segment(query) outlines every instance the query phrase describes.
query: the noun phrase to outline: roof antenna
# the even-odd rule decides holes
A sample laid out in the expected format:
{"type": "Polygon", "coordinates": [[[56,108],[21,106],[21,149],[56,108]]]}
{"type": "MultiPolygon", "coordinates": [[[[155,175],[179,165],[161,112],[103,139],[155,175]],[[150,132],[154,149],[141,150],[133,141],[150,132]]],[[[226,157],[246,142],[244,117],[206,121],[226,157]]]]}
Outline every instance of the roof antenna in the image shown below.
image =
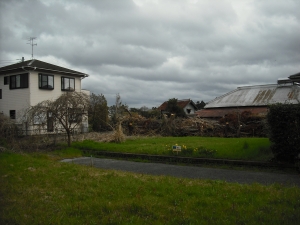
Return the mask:
{"type": "Polygon", "coordinates": [[[21,59],[17,59],[15,60],[20,60],[20,62],[24,62],[25,60],[23,56],[21,59]]]}
{"type": "Polygon", "coordinates": [[[34,39],[36,39],[36,37],[31,37],[27,40],[30,42],[26,44],[30,44],[32,47],[32,60],[33,58],[33,46],[37,46],[36,42],[34,45],[33,41],[34,43],[34,39]]]}

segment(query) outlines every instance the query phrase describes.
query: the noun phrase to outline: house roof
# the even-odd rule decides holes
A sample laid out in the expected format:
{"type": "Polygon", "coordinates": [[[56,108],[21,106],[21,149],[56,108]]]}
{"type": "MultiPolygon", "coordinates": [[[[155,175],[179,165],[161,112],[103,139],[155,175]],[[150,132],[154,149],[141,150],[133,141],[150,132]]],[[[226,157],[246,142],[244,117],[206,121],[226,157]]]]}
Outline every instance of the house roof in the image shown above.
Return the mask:
{"type": "Polygon", "coordinates": [[[219,118],[223,117],[228,114],[233,114],[239,112],[248,111],[255,115],[263,115],[267,114],[268,110],[269,109],[265,106],[261,107],[252,107],[234,108],[214,108],[204,109],[197,111],[196,112],[197,116],[201,117],[202,118],[219,118]]]}
{"type": "MultiPolygon", "coordinates": [[[[193,101],[189,99],[184,99],[182,100],[177,100],[177,104],[180,108],[184,108],[190,103],[196,110],[197,108],[197,107],[193,101]]],[[[168,102],[169,101],[165,101],[163,104],[158,107],[158,110],[166,110],[168,102]]]]}
{"type": "Polygon", "coordinates": [[[281,103],[290,103],[295,104],[300,101],[300,87],[297,85],[283,85],[271,84],[269,85],[264,85],[250,86],[240,87],[219,97],[218,97],[211,101],[206,104],[205,109],[209,108],[232,107],[259,106],[266,106],[270,104],[281,103]]]}
{"type": "Polygon", "coordinates": [[[279,84],[286,84],[290,83],[297,84],[299,85],[300,81],[300,72],[293,75],[291,75],[287,78],[279,78],[277,82],[279,84]]]}
{"type": "Polygon", "coordinates": [[[300,72],[293,75],[291,75],[290,74],[289,79],[295,82],[300,82],[300,72]]]}
{"type": "Polygon", "coordinates": [[[6,66],[0,68],[0,75],[9,73],[14,72],[32,70],[36,70],[42,72],[49,72],[47,73],[54,72],[59,73],[67,75],[70,75],[82,77],[87,77],[88,75],[84,73],[73,70],[58,66],[48,63],[35,59],[31,59],[33,60],[29,60],[14,64],[6,66]]]}

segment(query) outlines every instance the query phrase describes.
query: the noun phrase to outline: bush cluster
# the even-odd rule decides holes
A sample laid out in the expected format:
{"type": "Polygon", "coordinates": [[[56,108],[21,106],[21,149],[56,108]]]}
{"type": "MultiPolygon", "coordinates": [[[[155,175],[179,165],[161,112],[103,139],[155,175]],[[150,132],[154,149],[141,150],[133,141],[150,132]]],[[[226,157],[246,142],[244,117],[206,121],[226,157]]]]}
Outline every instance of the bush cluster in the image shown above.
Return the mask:
{"type": "Polygon", "coordinates": [[[292,105],[294,104],[276,104],[269,107],[269,111],[267,117],[269,128],[269,137],[272,144],[271,149],[274,155],[276,160],[281,161],[285,161],[294,162],[297,158],[300,153],[300,104],[292,105]]]}
{"type": "Polygon", "coordinates": [[[9,143],[14,143],[15,141],[18,136],[18,130],[16,125],[10,119],[10,118],[2,114],[0,114],[0,146],[5,147],[9,147],[9,143]]]}

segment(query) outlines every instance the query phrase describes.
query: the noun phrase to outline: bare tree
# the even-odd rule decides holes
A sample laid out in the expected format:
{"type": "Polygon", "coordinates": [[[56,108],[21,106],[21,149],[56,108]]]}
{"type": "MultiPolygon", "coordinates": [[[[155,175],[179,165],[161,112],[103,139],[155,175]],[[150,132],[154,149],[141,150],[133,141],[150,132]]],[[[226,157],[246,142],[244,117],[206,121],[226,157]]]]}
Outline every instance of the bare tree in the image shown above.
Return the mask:
{"type": "Polygon", "coordinates": [[[68,139],[68,146],[72,145],[71,144],[71,136],[74,130],[79,129],[82,124],[82,122],[87,121],[87,114],[90,101],[89,100],[89,96],[84,93],[80,92],[68,92],[63,94],[55,100],[46,100],[41,102],[36,105],[31,107],[27,110],[25,118],[27,123],[31,125],[35,129],[39,129],[45,132],[66,132],[68,139]]]}
{"type": "Polygon", "coordinates": [[[122,128],[122,119],[123,110],[126,108],[122,106],[121,98],[119,94],[116,95],[115,107],[115,111],[114,118],[116,123],[114,131],[114,141],[118,143],[124,142],[125,138],[122,128]]]}
{"type": "Polygon", "coordinates": [[[116,98],[115,105],[109,107],[109,111],[110,121],[111,126],[116,126],[121,117],[122,119],[126,114],[127,116],[128,111],[128,107],[127,105],[122,103],[120,93],[116,94],[116,98]]]}

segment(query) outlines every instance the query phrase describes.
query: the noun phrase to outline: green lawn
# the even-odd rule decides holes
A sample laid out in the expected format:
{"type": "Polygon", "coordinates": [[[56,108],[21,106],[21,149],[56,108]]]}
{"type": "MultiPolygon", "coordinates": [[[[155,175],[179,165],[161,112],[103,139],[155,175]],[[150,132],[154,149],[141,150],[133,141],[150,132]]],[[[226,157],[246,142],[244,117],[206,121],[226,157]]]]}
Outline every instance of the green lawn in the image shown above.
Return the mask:
{"type": "Polygon", "coordinates": [[[272,154],[270,150],[270,144],[269,139],[265,138],[226,138],[204,137],[153,137],[149,138],[136,138],[127,140],[123,143],[101,143],[88,140],[81,142],[76,142],[72,144],[73,147],[81,149],[90,149],[106,151],[110,151],[147,154],[164,155],[172,155],[172,146],[176,144],[182,146],[182,152],[178,155],[196,157],[204,157],[217,158],[232,159],[251,160],[266,161],[272,158],[272,154]]]}
{"type": "MultiPolygon", "coordinates": [[[[72,164],[57,162],[57,156],[42,154],[22,154],[0,153],[0,224],[85,224],[251,224],[300,224],[300,188],[277,185],[264,186],[258,184],[246,185],[230,183],[219,181],[174,178],[165,176],[154,176],[100,169],[72,164]]],[[[80,154],[73,151],[67,152],[61,151],[61,156],[80,154]]]]}

